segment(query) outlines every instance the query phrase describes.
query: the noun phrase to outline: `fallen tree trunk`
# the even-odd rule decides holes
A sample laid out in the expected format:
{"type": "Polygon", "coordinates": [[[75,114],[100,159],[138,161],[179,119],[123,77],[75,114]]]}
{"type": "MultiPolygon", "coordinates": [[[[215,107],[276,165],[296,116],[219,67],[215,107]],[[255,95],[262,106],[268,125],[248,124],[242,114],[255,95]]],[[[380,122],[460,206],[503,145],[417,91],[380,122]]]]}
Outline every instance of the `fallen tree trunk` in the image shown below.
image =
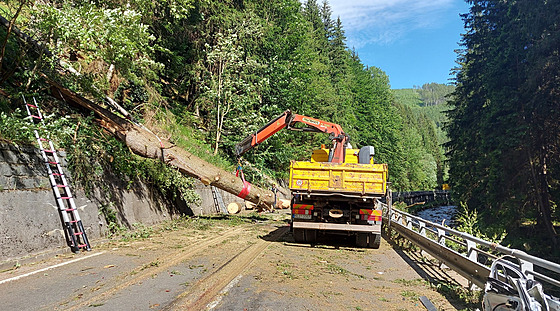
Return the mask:
{"type": "MultiPolygon", "coordinates": [[[[123,142],[136,154],[143,157],[157,159],[177,168],[181,173],[198,179],[206,185],[211,185],[252,202],[258,205],[269,209],[274,206],[274,194],[270,191],[252,185],[242,180],[234,175],[215,166],[166,141],[161,141],[157,136],[141,125],[132,123],[128,120],[117,115],[64,87],[43,73],[42,75],[51,86],[53,95],[68,102],[76,104],[88,110],[93,111],[101,118],[101,125],[123,142]]],[[[14,26],[12,31],[20,41],[49,56],[53,56],[50,50],[14,26]]],[[[107,96],[106,100],[116,108],[124,117],[130,118],[128,113],[107,96]]],[[[9,21],[0,15],[0,26],[10,27],[9,21]]],[[[65,69],[59,61],[60,71],[69,71],[76,74],[75,69],[65,69]]]]}
{"type": "Polygon", "coordinates": [[[199,179],[204,185],[211,185],[268,209],[274,207],[274,195],[272,191],[266,190],[243,181],[233,174],[219,168],[166,141],[162,141],[154,134],[144,127],[133,123],[119,116],[64,87],[43,74],[44,79],[51,85],[53,95],[67,102],[76,104],[96,113],[101,119],[100,125],[110,132],[129,147],[131,151],[140,156],[160,160],[169,165],[176,167],[181,173],[199,179]]]}

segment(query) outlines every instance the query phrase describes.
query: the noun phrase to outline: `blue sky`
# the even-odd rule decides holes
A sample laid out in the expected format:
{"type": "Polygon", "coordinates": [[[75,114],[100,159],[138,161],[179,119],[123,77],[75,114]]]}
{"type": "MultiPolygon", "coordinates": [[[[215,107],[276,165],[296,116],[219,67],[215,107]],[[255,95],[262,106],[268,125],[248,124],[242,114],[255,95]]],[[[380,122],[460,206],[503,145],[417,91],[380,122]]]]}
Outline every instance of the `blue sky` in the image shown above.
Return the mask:
{"type": "Polygon", "coordinates": [[[468,12],[468,5],[462,0],[328,0],[332,10],[332,19],[340,17],[346,33],[348,47],[356,49],[360,58],[365,65],[379,67],[389,75],[391,87],[395,89],[404,88],[410,88],[432,82],[443,83],[450,83],[450,71],[455,66],[456,54],[454,50],[459,48],[460,34],[464,32],[463,23],[459,14],[468,12]]]}

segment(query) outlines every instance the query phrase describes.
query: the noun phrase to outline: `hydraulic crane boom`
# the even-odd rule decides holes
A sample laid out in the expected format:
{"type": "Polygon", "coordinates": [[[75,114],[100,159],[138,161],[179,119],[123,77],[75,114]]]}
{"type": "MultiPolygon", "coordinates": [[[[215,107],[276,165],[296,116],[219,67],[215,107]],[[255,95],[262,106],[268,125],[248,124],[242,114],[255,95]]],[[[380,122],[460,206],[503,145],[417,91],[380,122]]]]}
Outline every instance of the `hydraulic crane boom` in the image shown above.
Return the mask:
{"type": "MultiPolygon", "coordinates": [[[[373,161],[374,150],[373,146],[364,146],[359,149],[352,149],[348,143],[349,138],[340,125],[296,114],[288,109],[263,127],[247,137],[234,147],[238,157],[276,133],[283,129],[302,131],[328,133],[333,145],[327,157],[324,147],[314,151],[309,161],[290,161],[290,170],[289,187],[291,194],[291,227],[295,242],[315,243],[319,234],[331,233],[356,236],[356,245],[362,247],[379,248],[381,239],[382,215],[382,200],[384,196],[390,207],[390,195],[387,189],[388,164],[378,164],[373,161]]],[[[244,179],[241,169],[237,167],[245,186],[239,196],[243,197],[250,185],[244,179]]]]}
{"type": "Polygon", "coordinates": [[[249,150],[284,128],[291,130],[300,131],[327,133],[332,141],[333,146],[329,155],[329,162],[340,163],[344,163],[344,158],[345,150],[349,137],[345,134],[340,125],[309,117],[293,113],[289,110],[287,110],[271,121],[253,134],[249,135],[235,146],[236,155],[239,157],[249,150]],[[303,123],[308,127],[298,128],[294,127],[296,123],[303,123]]]}

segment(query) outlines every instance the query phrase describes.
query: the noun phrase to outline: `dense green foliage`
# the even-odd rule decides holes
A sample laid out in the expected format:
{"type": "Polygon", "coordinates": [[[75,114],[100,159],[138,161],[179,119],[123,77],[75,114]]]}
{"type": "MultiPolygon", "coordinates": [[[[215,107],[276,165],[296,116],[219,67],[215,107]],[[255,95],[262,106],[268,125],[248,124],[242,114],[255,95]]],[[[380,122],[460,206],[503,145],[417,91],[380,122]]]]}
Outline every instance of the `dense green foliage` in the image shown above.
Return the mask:
{"type": "Polygon", "coordinates": [[[448,129],[449,139],[450,178],[455,194],[472,209],[476,208],[486,229],[505,230],[513,236],[519,236],[519,229],[524,236],[539,239],[525,245],[552,254],[557,247],[557,233],[554,225],[560,216],[557,205],[560,201],[560,99],[559,95],[560,43],[560,1],[515,1],[477,0],[471,1],[472,7],[464,19],[467,32],[462,41],[464,48],[459,58],[460,66],[448,129]]]}
{"type": "Polygon", "coordinates": [[[425,166],[420,170],[436,175],[430,176],[435,184],[436,179],[439,186],[447,181],[447,173],[448,169],[445,160],[443,145],[448,140],[443,128],[447,118],[445,112],[450,108],[447,103],[449,94],[454,90],[454,86],[434,83],[430,83],[413,89],[398,89],[393,91],[397,105],[401,105],[401,113],[409,127],[407,136],[412,139],[420,140],[422,142],[410,149],[412,154],[420,154],[420,158],[419,162],[425,166]]]}
{"type": "MultiPolygon", "coordinates": [[[[436,140],[437,127],[428,118],[415,115],[409,107],[395,103],[388,77],[380,68],[364,66],[356,54],[347,48],[342,21],[331,16],[331,9],[327,2],[287,0],[264,1],[260,0],[241,1],[177,0],[155,1],[139,0],[53,1],[36,2],[32,7],[25,7],[16,25],[27,31],[54,53],[53,59],[25,57],[27,69],[15,72],[11,78],[38,88],[42,85],[35,79],[37,71],[48,71],[57,59],[80,73],[79,77],[71,74],[60,77],[65,85],[79,92],[102,100],[104,95],[110,96],[140,119],[164,128],[172,135],[170,139],[188,149],[226,159],[225,167],[236,161],[233,154],[235,144],[285,110],[341,124],[350,137],[354,148],[372,144],[376,149],[376,161],[388,163],[392,188],[396,190],[418,190],[435,188],[442,177],[442,159],[436,140]],[[184,138],[185,133],[191,133],[193,137],[184,138]],[[208,150],[199,146],[212,146],[208,150]]],[[[328,136],[287,131],[278,134],[244,156],[256,168],[249,178],[256,179],[263,173],[285,179],[290,159],[309,159],[312,150],[329,143],[328,136]]],[[[11,18],[20,2],[10,1],[4,15],[11,18]]],[[[428,106],[440,102],[425,101],[428,106]]]]}
{"type": "MultiPolygon", "coordinates": [[[[174,200],[179,196],[186,204],[199,204],[200,198],[193,190],[193,179],[183,176],[176,170],[163,164],[159,161],[141,158],[131,153],[123,143],[104,133],[92,124],[92,117],[85,117],[69,114],[67,105],[57,103],[57,107],[52,109],[52,113],[44,116],[44,125],[30,123],[28,117],[19,110],[9,115],[4,112],[0,112],[0,129],[3,137],[9,137],[13,143],[30,144],[34,135],[32,130],[38,130],[41,137],[50,136],[57,144],[57,148],[66,151],[69,167],[72,173],[72,177],[85,191],[89,195],[97,189],[101,191],[101,199],[108,202],[113,202],[117,200],[118,192],[108,187],[109,181],[120,183],[122,187],[129,190],[139,186],[140,181],[151,185],[165,197],[174,200]]],[[[48,102],[39,98],[40,103],[50,106],[48,102]]]]}
{"type": "Polygon", "coordinates": [[[444,130],[444,125],[448,120],[446,113],[450,107],[448,103],[450,94],[454,91],[455,87],[454,85],[448,85],[433,83],[429,83],[422,86],[411,89],[395,90],[395,95],[398,101],[412,107],[416,115],[424,114],[428,119],[434,122],[435,126],[438,144],[443,145],[447,140],[447,136],[444,130]]]}

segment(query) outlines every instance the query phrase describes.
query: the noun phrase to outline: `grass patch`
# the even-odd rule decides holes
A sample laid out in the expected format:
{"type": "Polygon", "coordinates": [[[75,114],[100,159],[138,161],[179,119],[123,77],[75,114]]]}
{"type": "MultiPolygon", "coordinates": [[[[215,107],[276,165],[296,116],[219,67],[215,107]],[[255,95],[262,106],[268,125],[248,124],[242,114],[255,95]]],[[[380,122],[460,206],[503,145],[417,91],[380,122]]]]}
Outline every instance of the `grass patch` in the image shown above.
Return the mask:
{"type": "Polygon", "coordinates": [[[351,272],[350,271],[335,264],[327,264],[326,267],[326,271],[331,274],[338,274],[346,276],[354,276],[358,278],[365,279],[365,276],[351,272]]]}
{"type": "Polygon", "coordinates": [[[150,238],[154,232],[154,231],[153,227],[138,223],[134,223],[133,226],[133,230],[127,231],[121,234],[121,240],[126,242],[127,241],[150,238]]]}
{"type": "Polygon", "coordinates": [[[205,142],[205,134],[201,133],[194,128],[184,125],[177,121],[176,116],[171,113],[163,113],[157,117],[161,122],[165,122],[164,127],[172,136],[170,140],[178,146],[202,159],[223,169],[231,171],[235,168],[235,165],[229,161],[224,157],[213,155],[213,147],[205,142]]]}
{"type": "Polygon", "coordinates": [[[160,265],[159,261],[154,261],[152,262],[151,262],[142,266],[140,269],[140,271],[153,267],[156,267],[160,265]]]}
{"type": "Polygon", "coordinates": [[[288,278],[291,279],[296,279],[297,277],[291,272],[293,271],[285,270],[281,272],[283,273],[282,274],[288,278]]]}
{"type": "Polygon", "coordinates": [[[465,310],[474,310],[480,307],[482,300],[484,292],[482,291],[472,291],[465,288],[460,285],[452,283],[442,281],[432,285],[433,288],[439,293],[445,296],[447,299],[452,300],[459,301],[465,304],[465,310]]]}
{"type": "Polygon", "coordinates": [[[413,291],[409,290],[404,290],[399,294],[405,298],[407,298],[413,300],[417,300],[418,298],[418,294],[413,291]]]}
{"type": "Polygon", "coordinates": [[[341,267],[335,264],[327,264],[326,268],[329,273],[333,274],[337,274],[346,275],[350,274],[350,272],[344,268],[341,267]]]}
{"type": "Polygon", "coordinates": [[[425,285],[427,282],[423,279],[415,279],[411,280],[401,279],[397,279],[393,281],[393,283],[400,284],[404,286],[410,286],[425,285]]]}
{"type": "Polygon", "coordinates": [[[291,264],[279,261],[276,264],[277,271],[282,275],[290,279],[296,279],[297,277],[291,270],[292,266],[291,264]]]}

